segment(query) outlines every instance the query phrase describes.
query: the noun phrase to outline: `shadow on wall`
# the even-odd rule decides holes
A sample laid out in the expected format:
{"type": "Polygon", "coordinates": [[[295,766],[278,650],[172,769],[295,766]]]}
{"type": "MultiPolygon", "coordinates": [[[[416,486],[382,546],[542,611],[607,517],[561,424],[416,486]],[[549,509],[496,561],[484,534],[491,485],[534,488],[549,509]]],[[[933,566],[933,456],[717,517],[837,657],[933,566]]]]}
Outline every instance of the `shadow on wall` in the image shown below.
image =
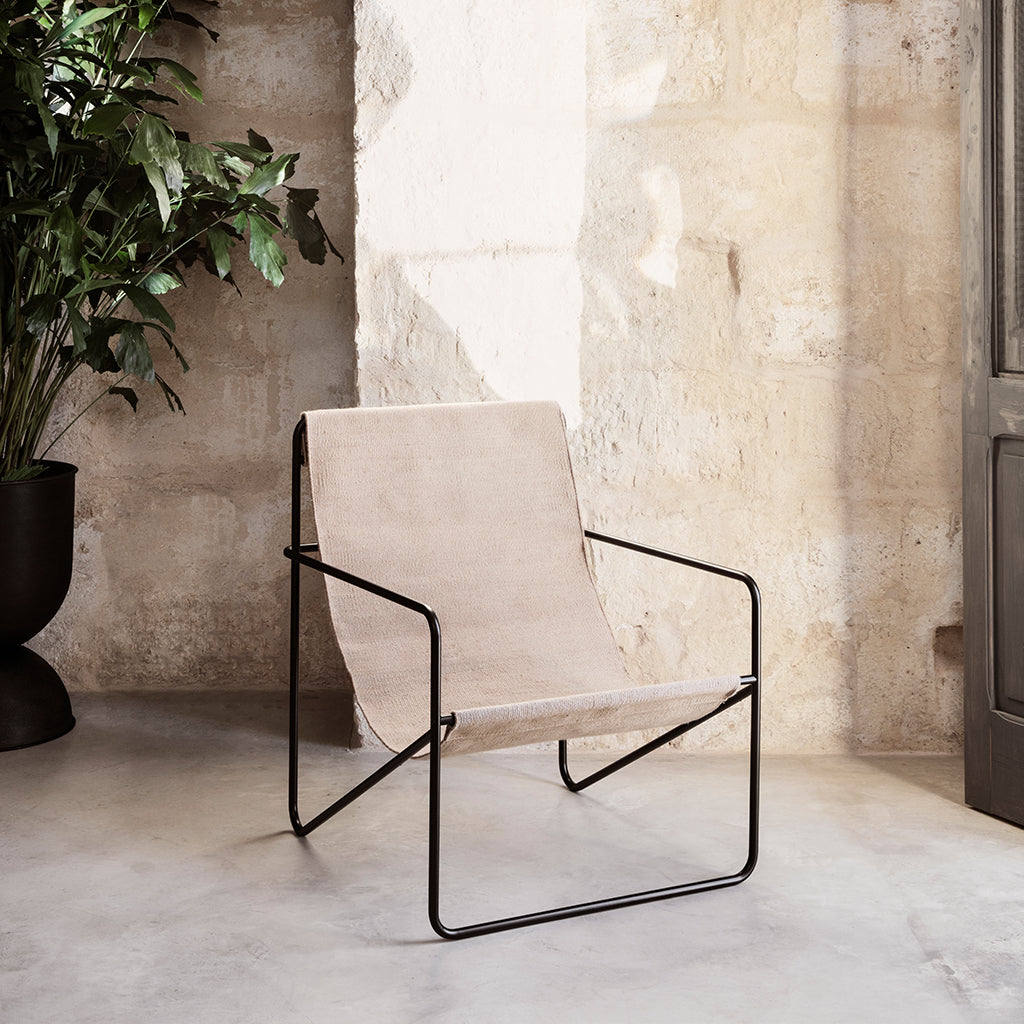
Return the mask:
{"type": "MultiPolygon", "coordinates": [[[[585,166],[562,166],[550,187],[530,190],[520,176],[493,190],[490,135],[510,122],[488,122],[497,77],[483,61],[494,32],[445,48],[443,68],[424,58],[438,15],[409,0],[394,0],[394,24],[366,0],[386,56],[411,73],[381,93],[373,144],[360,154],[360,387],[364,403],[516,397],[492,371],[509,355],[528,361],[501,313],[472,292],[472,267],[509,286],[510,250],[526,250],[531,221],[553,196],[564,197],[553,238],[582,286],[566,337],[578,327],[580,427],[571,438],[582,502],[596,496],[602,527],[725,562],[744,561],[774,599],[765,634],[770,698],[766,705],[766,740],[789,749],[955,749],[959,738],[959,458],[956,0],[926,4],[792,2],[793,20],[764,3],[560,5],[558,14],[586,31],[586,53],[563,45],[550,64],[576,68],[568,50],[585,62],[585,166]],[[466,340],[478,327],[502,348],[490,354],[466,340]],[[577,198],[580,173],[584,198],[576,236],[565,228],[577,198]],[[474,75],[463,75],[456,53],[466,53],[474,75]]],[[[680,587],[653,605],[627,569],[600,566],[606,589],[638,597],[616,607],[615,632],[646,659],[645,640],[671,633],[675,611],[700,613],[680,587]],[[652,620],[642,606],[670,607],[652,620]]],[[[710,612],[689,626],[672,659],[702,660],[710,612]]],[[[569,308],[564,288],[545,293],[536,322],[569,308]]],[[[499,5],[479,4],[471,17],[492,28],[499,5]]],[[[445,16],[462,32],[465,9],[453,3],[445,16]]],[[[556,139],[550,154],[576,149],[556,139]]],[[[541,119],[550,93],[532,111],[541,119]]]]}
{"type": "Polygon", "coordinates": [[[359,354],[360,381],[373,381],[373,394],[363,395],[363,404],[397,405],[436,402],[460,402],[498,400],[510,397],[499,393],[490,385],[483,370],[473,362],[458,329],[444,319],[433,304],[427,301],[409,279],[404,259],[400,254],[377,258],[375,270],[374,302],[388,314],[376,318],[375,345],[359,354]]]}
{"type": "MultiPolygon", "coordinates": [[[[300,402],[294,412],[296,421],[301,410],[332,406],[349,407],[358,404],[356,377],[357,354],[355,336],[357,317],[355,273],[356,189],[355,178],[357,105],[355,71],[357,47],[354,0],[347,0],[336,13],[339,25],[340,50],[335,68],[340,94],[333,115],[336,122],[336,165],[341,176],[337,208],[342,234],[338,247],[345,257],[344,292],[341,308],[343,328],[341,362],[342,372],[334,384],[326,400],[300,402]]],[[[308,692],[300,705],[300,727],[306,740],[355,747],[359,743],[352,683],[330,619],[324,584],[318,573],[301,572],[300,682],[308,692]]],[[[302,507],[303,540],[313,538],[313,516],[307,488],[302,507]]],[[[289,600],[287,573],[282,572],[277,592],[279,605],[287,609],[289,600]]],[[[287,633],[282,632],[279,640],[281,652],[287,651],[287,633]]],[[[331,159],[330,135],[324,157],[331,159]]],[[[287,679],[287,666],[282,664],[281,680],[287,679]]],[[[286,630],[287,623],[279,619],[278,630],[286,630]]],[[[310,367],[315,379],[317,366],[310,367]]]]}

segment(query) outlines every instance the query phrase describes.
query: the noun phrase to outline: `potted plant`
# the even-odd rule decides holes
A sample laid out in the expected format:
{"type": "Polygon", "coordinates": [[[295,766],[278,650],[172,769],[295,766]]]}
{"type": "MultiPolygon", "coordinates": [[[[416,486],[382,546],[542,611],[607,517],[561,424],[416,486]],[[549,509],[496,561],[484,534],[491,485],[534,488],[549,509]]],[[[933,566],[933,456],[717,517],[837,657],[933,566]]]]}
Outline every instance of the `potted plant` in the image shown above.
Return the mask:
{"type": "MultiPolygon", "coordinates": [[[[74,725],[64,685],[45,662],[22,645],[56,613],[70,582],[75,466],[46,460],[53,433],[50,423],[59,398],[74,374],[93,371],[102,382],[93,400],[112,395],[137,407],[136,383],[155,384],[172,409],[182,409],[181,399],[154,363],[151,342],[166,347],[184,372],[189,366],[174,340],[175,324],[166,297],[184,284],[188,267],[203,268],[232,286],[232,248],[243,243],[253,264],[271,284],[280,285],[287,260],[279,236],[293,238],[303,259],[322,264],[331,244],[316,213],[317,190],[287,186],[299,154],[276,154],[268,141],[250,128],[245,142],[198,142],[172,125],[177,103],[203,100],[195,74],[169,57],[147,53],[146,43],[169,21],[216,36],[179,3],[131,0],[106,6],[71,0],[0,0],[0,618],[0,749],[42,742],[74,725]]],[[[215,0],[190,0],[191,11],[218,5],[215,0]]]]}

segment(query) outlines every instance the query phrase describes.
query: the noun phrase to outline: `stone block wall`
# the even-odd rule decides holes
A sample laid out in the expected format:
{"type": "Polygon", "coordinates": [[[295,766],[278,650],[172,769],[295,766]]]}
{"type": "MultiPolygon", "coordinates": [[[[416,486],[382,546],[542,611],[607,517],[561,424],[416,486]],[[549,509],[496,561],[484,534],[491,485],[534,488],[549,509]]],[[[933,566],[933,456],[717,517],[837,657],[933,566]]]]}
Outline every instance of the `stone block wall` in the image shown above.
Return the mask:
{"type": "MultiPolygon", "coordinates": [[[[301,148],[299,180],[324,187],[324,217],[350,261],[323,270],[292,261],[290,280],[277,292],[242,274],[242,297],[197,278],[174,314],[197,371],[181,383],[190,414],[182,420],[150,402],[137,414],[107,406],[69,434],[63,454],[82,465],[77,576],[67,606],[40,640],[73,687],[279,686],[284,649],[287,434],[304,406],[554,396],[566,409],[585,518],[606,530],[751,569],[765,591],[766,744],[770,750],[956,749],[960,738],[958,3],[954,0],[469,0],[355,0],[355,4],[222,2],[217,47],[197,45],[193,61],[210,96],[201,121],[206,136],[250,121],[276,143],[301,148]]],[[[735,590],[601,551],[594,564],[616,634],[636,671],[649,679],[714,668],[744,651],[715,637],[743,614],[735,590]]],[[[722,722],[707,745],[738,746],[738,729],[722,722]]]]}
{"type": "MultiPolygon", "coordinates": [[[[618,530],[638,520],[641,499],[654,504],[643,535],[749,565],[766,592],[766,742],[789,749],[952,749],[959,744],[961,683],[948,658],[960,621],[958,107],[958,5],[954,2],[712,2],[638,6],[610,2],[590,4],[588,202],[579,244],[585,296],[582,324],[584,427],[577,441],[590,485],[618,492],[603,517],[618,530]]],[[[643,648],[650,633],[638,606],[624,612],[621,630],[643,648]]],[[[681,647],[692,656],[707,644],[701,619],[681,647]]],[[[609,589],[626,592],[626,581],[609,574],[609,589]]]]}
{"type": "MultiPolygon", "coordinates": [[[[960,680],[948,667],[948,636],[960,623],[958,105],[957,3],[788,1],[646,4],[643,33],[621,3],[591,3],[589,197],[579,247],[586,299],[582,324],[584,430],[577,441],[591,482],[619,493],[605,517],[617,530],[638,519],[641,499],[654,504],[643,535],[749,565],[765,589],[767,743],[791,749],[949,749],[960,742],[960,680]]],[[[641,614],[632,608],[622,624],[644,643],[641,614]]],[[[683,651],[705,644],[689,634],[683,651]]]]}

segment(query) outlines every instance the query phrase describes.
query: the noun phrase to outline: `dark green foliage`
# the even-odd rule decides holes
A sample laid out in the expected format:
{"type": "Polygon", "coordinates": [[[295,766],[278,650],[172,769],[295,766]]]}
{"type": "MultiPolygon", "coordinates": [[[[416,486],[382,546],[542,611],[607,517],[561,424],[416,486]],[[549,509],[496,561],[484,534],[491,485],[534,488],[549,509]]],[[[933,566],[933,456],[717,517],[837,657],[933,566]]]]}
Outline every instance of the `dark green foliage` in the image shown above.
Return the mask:
{"type": "MultiPolygon", "coordinates": [[[[280,285],[287,259],[277,239],[282,233],[295,239],[303,259],[322,264],[331,245],[315,212],[317,190],[288,188],[298,154],[275,154],[269,142],[250,128],[246,142],[197,143],[171,125],[175,104],[203,100],[195,75],[172,59],[146,56],[146,39],[171,20],[217,37],[179,2],[128,2],[105,7],[91,2],[0,1],[0,480],[27,476],[55,401],[72,374],[82,366],[118,377],[103,390],[138,404],[129,377],[158,385],[171,407],[181,409],[180,399],[155,370],[149,343],[167,344],[184,371],[189,367],[173,341],[175,325],[161,298],[182,284],[182,271],[196,263],[230,284],[232,248],[247,239],[249,259],[272,284],[280,285]]],[[[215,0],[191,0],[192,11],[216,5],[215,0]]]]}

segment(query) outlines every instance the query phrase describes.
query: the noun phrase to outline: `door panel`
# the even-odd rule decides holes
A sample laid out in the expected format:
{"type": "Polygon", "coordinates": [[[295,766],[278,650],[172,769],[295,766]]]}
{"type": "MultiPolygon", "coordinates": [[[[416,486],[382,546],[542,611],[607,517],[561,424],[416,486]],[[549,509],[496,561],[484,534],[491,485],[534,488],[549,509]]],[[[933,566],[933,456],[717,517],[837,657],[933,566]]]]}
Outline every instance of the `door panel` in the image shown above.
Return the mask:
{"type": "Polygon", "coordinates": [[[1024,787],[1020,784],[1024,774],[1024,729],[1019,719],[1004,718],[995,713],[991,726],[991,746],[992,754],[991,777],[992,781],[990,806],[979,808],[1020,825],[1024,824],[1024,787]]]}
{"type": "Polygon", "coordinates": [[[965,733],[965,791],[968,804],[1024,826],[1024,9],[1018,18],[1016,0],[962,0],[962,101],[963,361],[965,733]]]}
{"type": "Polygon", "coordinates": [[[993,563],[996,596],[994,614],[995,639],[994,708],[1005,713],[1024,716],[1024,531],[1021,513],[1024,508],[1024,440],[1001,438],[995,445],[993,529],[993,547],[998,556],[993,563]]]}

